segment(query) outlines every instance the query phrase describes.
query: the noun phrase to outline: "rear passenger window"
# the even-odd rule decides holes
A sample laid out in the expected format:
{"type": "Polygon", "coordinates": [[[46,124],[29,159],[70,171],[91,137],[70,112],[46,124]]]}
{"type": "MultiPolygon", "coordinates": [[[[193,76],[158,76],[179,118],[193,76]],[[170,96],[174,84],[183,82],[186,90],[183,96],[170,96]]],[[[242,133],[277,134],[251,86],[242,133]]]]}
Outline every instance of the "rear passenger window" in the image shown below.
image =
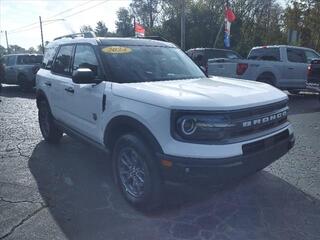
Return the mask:
{"type": "Polygon", "coordinates": [[[74,65],[73,66],[73,71],[78,69],[79,68],[87,68],[91,69],[95,76],[98,76],[98,68],[99,64],[94,51],[92,47],[88,45],[77,45],[75,53],[74,65]]]}
{"type": "Polygon", "coordinates": [[[320,57],[318,54],[312,51],[306,50],[305,53],[307,58],[307,62],[310,63],[312,63],[310,62],[314,59],[319,59],[320,57]]]}
{"type": "Polygon", "coordinates": [[[7,57],[7,61],[6,65],[9,66],[13,66],[15,63],[15,56],[9,56],[7,57]]]}
{"type": "Polygon", "coordinates": [[[260,48],[256,49],[253,49],[250,53],[248,57],[248,59],[255,60],[274,61],[280,61],[280,49],[278,48],[260,48]]]}
{"type": "Polygon", "coordinates": [[[53,60],[56,53],[57,47],[58,46],[51,46],[53,47],[48,47],[45,49],[45,53],[43,59],[43,61],[41,67],[49,70],[52,68],[53,60]]]}
{"type": "Polygon", "coordinates": [[[288,48],[287,51],[288,61],[298,63],[307,63],[307,58],[304,51],[300,49],[298,49],[288,48]]]}
{"type": "Polygon", "coordinates": [[[61,46],[61,47],[57,55],[53,65],[52,68],[52,72],[63,75],[69,76],[71,75],[70,68],[72,56],[73,48],[73,46],[69,45],[65,46],[61,46]]]}

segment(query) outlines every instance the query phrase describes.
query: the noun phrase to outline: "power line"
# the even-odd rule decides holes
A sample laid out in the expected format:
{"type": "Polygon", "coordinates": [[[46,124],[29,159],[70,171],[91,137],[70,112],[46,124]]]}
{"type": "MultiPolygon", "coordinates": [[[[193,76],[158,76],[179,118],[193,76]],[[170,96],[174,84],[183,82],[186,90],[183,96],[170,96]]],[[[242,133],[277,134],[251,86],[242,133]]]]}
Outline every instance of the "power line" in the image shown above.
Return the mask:
{"type": "Polygon", "coordinates": [[[77,12],[67,16],[62,17],[64,18],[68,18],[81,13],[85,11],[89,10],[93,8],[103,4],[111,0],[106,0],[102,2],[101,2],[86,9],[81,10],[77,12]]]}
{"type": "MultiPolygon", "coordinates": [[[[48,18],[48,20],[59,15],[69,11],[71,11],[75,9],[85,5],[91,2],[92,1],[87,1],[81,4],[65,10],[61,12],[55,14],[48,18]]],[[[31,26],[38,25],[38,22],[35,22],[24,26],[13,29],[8,31],[10,33],[14,33],[19,30],[26,28],[29,30],[29,28],[32,29],[34,28],[30,28],[31,26]]]]}
{"type": "MultiPolygon", "coordinates": [[[[105,3],[109,1],[112,1],[110,0],[106,0],[102,2],[99,2],[99,3],[92,6],[88,8],[81,10],[70,15],[64,16],[62,16],[64,19],[67,18],[74,16],[81,13],[89,10],[105,3]]],[[[9,34],[13,34],[21,32],[28,31],[39,27],[37,26],[33,26],[35,27],[32,27],[25,29],[19,31],[9,32],[9,34]]],[[[45,23],[42,25],[47,25],[52,24],[50,23],[45,23]]],[[[53,16],[49,18],[55,17],[53,16]]],[[[54,15],[56,16],[59,14],[54,15]]],[[[53,23],[55,22],[51,22],[53,23]]]]}

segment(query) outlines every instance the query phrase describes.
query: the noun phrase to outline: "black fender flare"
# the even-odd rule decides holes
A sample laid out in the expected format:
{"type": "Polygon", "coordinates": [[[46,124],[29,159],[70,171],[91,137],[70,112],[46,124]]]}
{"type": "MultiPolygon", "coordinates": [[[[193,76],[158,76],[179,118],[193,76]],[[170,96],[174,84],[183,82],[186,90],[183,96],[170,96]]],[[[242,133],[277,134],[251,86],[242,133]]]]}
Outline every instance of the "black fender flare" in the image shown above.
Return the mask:
{"type": "Polygon", "coordinates": [[[36,94],[36,100],[37,108],[39,108],[39,105],[40,101],[44,101],[43,100],[47,101],[47,102],[49,105],[50,106],[48,99],[44,91],[40,89],[37,89],[36,94]]]}
{"type": "Polygon", "coordinates": [[[118,138],[122,135],[126,133],[133,132],[137,134],[143,138],[148,145],[152,148],[155,153],[163,153],[162,147],[161,146],[150,130],[142,123],[136,119],[132,117],[121,115],[122,116],[117,116],[112,119],[111,119],[106,128],[104,134],[104,143],[106,147],[112,151],[113,148],[118,138]]]}

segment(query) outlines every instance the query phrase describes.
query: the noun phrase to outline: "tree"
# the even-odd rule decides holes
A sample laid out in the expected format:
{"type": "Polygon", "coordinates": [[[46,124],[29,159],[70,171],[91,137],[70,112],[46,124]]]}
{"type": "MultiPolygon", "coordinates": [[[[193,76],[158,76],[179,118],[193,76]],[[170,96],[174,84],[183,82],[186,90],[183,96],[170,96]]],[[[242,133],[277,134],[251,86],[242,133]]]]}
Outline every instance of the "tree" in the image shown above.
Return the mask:
{"type": "Polygon", "coordinates": [[[10,50],[11,55],[12,54],[24,53],[26,52],[26,48],[25,50],[24,48],[17,45],[11,45],[9,46],[10,50]]]}
{"type": "Polygon", "coordinates": [[[30,47],[27,51],[27,52],[32,54],[37,53],[39,52],[33,47],[30,47]]]}
{"type": "Polygon", "coordinates": [[[0,58],[4,55],[6,54],[6,48],[4,48],[4,47],[0,45],[0,58]]]}
{"type": "Polygon", "coordinates": [[[93,31],[92,27],[89,25],[84,25],[80,27],[80,31],[81,33],[93,31]]]}
{"type": "Polygon", "coordinates": [[[160,12],[160,0],[133,0],[131,4],[130,5],[131,10],[137,21],[145,26],[150,29],[154,28],[155,23],[160,12]]]}
{"type": "Polygon", "coordinates": [[[133,30],[132,18],[129,13],[128,9],[124,8],[120,8],[117,12],[117,16],[118,20],[116,22],[116,32],[118,36],[125,37],[132,36],[133,34],[134,28],[133,30]]]}
{"type": "Polygon", "coordinates": [[[99,37],[107,37],[108,35],[108,29],[103,21],[98,21],[95,29],[95,34],[99,37]]]}

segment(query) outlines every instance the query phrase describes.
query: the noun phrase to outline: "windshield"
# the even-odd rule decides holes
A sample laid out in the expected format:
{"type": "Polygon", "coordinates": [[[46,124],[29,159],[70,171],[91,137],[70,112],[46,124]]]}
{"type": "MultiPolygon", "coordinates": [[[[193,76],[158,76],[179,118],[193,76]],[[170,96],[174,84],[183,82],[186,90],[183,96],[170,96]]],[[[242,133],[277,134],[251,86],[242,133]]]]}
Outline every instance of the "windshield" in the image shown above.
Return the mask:
{"type": "Polygon", "coordinates": [[[35,64],[39,64],[42,63],[42,57],[43,59],[42,55],[21,55],[23,56],[18,56],[17,63],[23,65],[35,64]]]}
{"type": "Polygon", "coordinates": [[[199,68],[184,52],[177,48],[146,46],[125,46],[127,47],[119,46],[103,46],[101,49],[102,54],[108,69],[111,73],[113,81],[120,83],[145,82],[152,81],[177,80],[182,79],[200,78],[205,76],[203,72],[199,68]]]}

